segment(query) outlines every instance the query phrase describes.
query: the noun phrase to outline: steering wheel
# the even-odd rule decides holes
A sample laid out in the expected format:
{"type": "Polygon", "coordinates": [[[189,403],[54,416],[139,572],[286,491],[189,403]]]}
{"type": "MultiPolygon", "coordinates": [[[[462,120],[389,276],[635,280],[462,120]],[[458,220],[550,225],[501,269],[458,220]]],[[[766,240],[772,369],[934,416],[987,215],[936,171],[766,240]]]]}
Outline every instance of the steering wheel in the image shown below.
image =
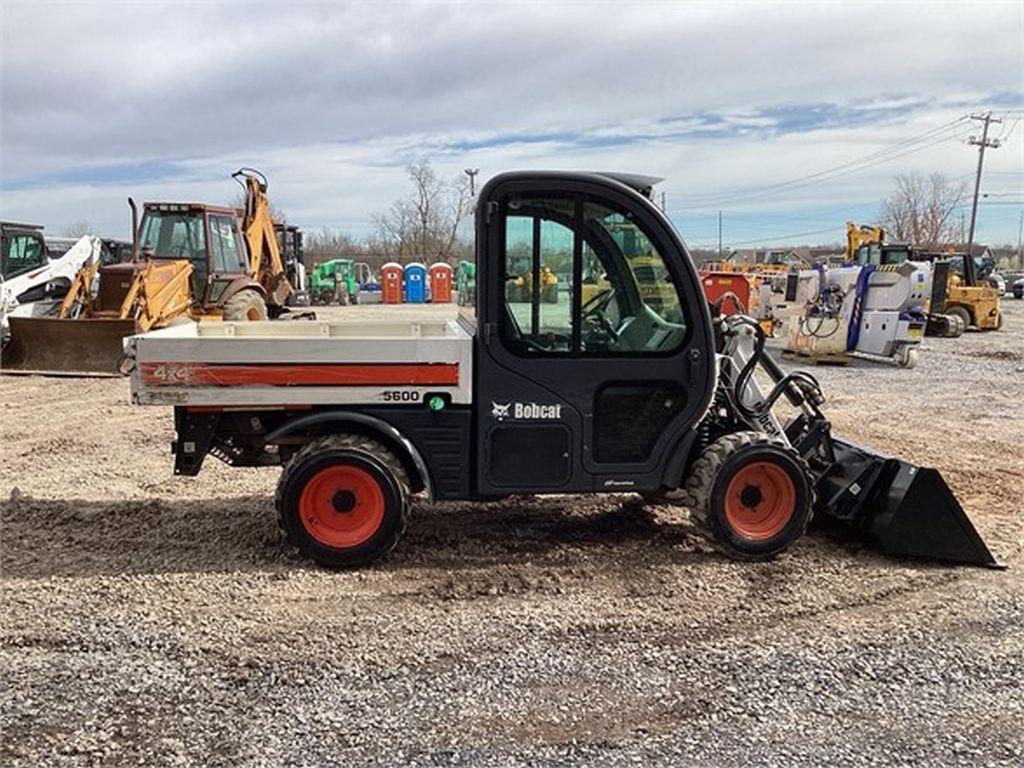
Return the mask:
{"type": "Polygon", "coordinates": [[[588,323],[608,334],[612,342],[618,341],[618,335],[617,330],[603,313],[614,297],[614,289],[608,289],[593,297],[581,310],[583,323],[588,323]]]}

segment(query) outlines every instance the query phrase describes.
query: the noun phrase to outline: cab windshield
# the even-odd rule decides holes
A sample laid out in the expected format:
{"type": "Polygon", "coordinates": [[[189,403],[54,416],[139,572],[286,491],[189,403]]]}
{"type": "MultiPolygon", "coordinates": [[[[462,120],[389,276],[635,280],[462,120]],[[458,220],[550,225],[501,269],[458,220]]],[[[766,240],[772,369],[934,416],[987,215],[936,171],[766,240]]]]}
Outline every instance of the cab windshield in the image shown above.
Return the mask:
{"type": "Polygon", "coordinates": [[[886,265],[898,265],[910,260],[910,252],[908,248],[882,248],[881,264],[886,265]]]}
{"type": "Polygon", "coordinates": [[[202,213],[154,211],[146,211],[141,227],[140,247],[151,249],[154,259],[188,259],[197,261],[206,259],[206,250],[204,217],[202,213]]]}

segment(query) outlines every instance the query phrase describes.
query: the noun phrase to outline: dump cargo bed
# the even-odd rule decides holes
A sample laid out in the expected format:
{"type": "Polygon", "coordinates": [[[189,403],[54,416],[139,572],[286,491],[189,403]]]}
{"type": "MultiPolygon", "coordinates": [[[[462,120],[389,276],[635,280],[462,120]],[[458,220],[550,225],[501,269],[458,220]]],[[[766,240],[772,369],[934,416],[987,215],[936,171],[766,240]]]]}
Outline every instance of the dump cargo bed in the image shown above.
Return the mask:
{"type": "Polygon", "coordinates": [[[132,401],[141,404],[232,407],[304,406],[365,403],[406,404],[420,401],[426,393],[446,394],[454,405],[471,403],[473,325],[466,317],[455,320],[416,322],[378,321],[249,322],[189,323],[131,337],[124,342],[131,373],[132,401]]]}

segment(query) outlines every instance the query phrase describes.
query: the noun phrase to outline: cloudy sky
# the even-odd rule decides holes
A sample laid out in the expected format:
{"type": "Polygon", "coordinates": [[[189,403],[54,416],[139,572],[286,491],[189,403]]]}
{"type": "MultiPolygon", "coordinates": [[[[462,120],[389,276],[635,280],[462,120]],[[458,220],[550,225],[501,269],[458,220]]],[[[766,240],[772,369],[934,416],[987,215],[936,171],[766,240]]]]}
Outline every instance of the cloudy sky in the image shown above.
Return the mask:
{"type": "Polygon", "coordinates": [[[1016,243],[1024,192],[1024,3],[924,3],[458,3],[305,4],[301,3],[65,3],[0,1],[0,181],[3,218],[43,223],[53,232],[82,219],[105,235],[128,236],[127,198],[229,202],[236,194],[228,174],[240,165],[256,166],[270,175],[272,200],[299,226],[367,233],[372,215],[405,191],[404,165],[426,157],[445,175],[478,166],[482,177],[519,167],[627,170],[663,176],[668,211],[691,246],[717,241],[717,210],[722,209],[727,246],[839,241],[844,220],[871,221],[898,171],[940,171],[957,180],[971,179],[978,154],[963,141],[978,128],[957,119],[989,108],[1006,120],[992,129],[1004,146],[987,154],[979,230],[981,240],[1016,243]]]}

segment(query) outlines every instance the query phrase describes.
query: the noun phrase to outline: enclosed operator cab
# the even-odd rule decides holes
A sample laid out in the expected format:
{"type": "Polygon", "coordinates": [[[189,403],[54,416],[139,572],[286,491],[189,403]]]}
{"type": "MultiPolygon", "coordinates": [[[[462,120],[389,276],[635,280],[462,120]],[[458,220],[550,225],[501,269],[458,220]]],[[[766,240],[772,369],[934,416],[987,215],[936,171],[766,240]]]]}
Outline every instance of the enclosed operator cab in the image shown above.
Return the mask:
{"type": "Polygon", "coordinates": [[[499,176],[482,189],[477,218],[477,322],[474,395],[477,493],[486,497],[523,491],[556,492],[657,488],[686,453],[694,427],[711,400],[715,373],[710,319],[695,269],[675,231],[644,194],[656,180],[645,177],[570,173],[516,173],[499,176]],[[541,289],[545,267],[558,279],[555,301],[541,289]],[[524,290],[506,290],[524,274],[534,282],[524,290]],[[584,301],[584,279],[601,274],[596,292],[591,282],[584,301]]]}
{"type": "MultiPolygon", "coordinates": [[[[0,276],[5,281],[14,279],[45,267],[49,261],[41,226],[28,225],[4,222],[0,227],[2,235],[2,250],[0,250],[0,276]]],[[[47,285],[36,286],[16,298],[23,303],[38,300],[47,297],[47,285]]]]}
{"type": "Polygon", "coordinates": [[[239,276],[248,274],[249,266],[245,243],[241,235],[236,214],[233,209],[195,204],[161,203],[146,203],[140,227],[139,242],[141,251],[146,256],[155,260],[188,260],[192,267],[191,279],[191,292],[196,302],[205,308],[213,308],[219,305],[225,292],[239,276]]]}
{"type": "Polygon", "coordinates": [[[695,268],[675,230],[650,201],[651,178],[611,174],[531,172],[499,175],[483,188],[476,213],[477,311],[476,318],[295,323],[223,323],[170,327],[128,340],[134,402],[175,406],[175,473],[194,475],[209,454],[233,466],[283,466],[275,499],[281,527],[303,554],[330,566],[356,566],[378,559],[393,548],[405,528],[411,494],[423,491],[437,499],[493,499],[513,494],[682,490],[693,525],[731,557],[765,560],[783,551],[805,532],[818,496],[817,510],[873,535],[887,552],[998,566],[937,471],[885,456],[831,436],[819,383],[801,371],[785,372],[765,353],[763,333],[754,319],[736,314],[712,322],[695,268]],[[783,426],[771,409],[783,395],[798,413],[783,426]],[[755,366],[773,385],[766,392],[753,376],[755,366]]]}

